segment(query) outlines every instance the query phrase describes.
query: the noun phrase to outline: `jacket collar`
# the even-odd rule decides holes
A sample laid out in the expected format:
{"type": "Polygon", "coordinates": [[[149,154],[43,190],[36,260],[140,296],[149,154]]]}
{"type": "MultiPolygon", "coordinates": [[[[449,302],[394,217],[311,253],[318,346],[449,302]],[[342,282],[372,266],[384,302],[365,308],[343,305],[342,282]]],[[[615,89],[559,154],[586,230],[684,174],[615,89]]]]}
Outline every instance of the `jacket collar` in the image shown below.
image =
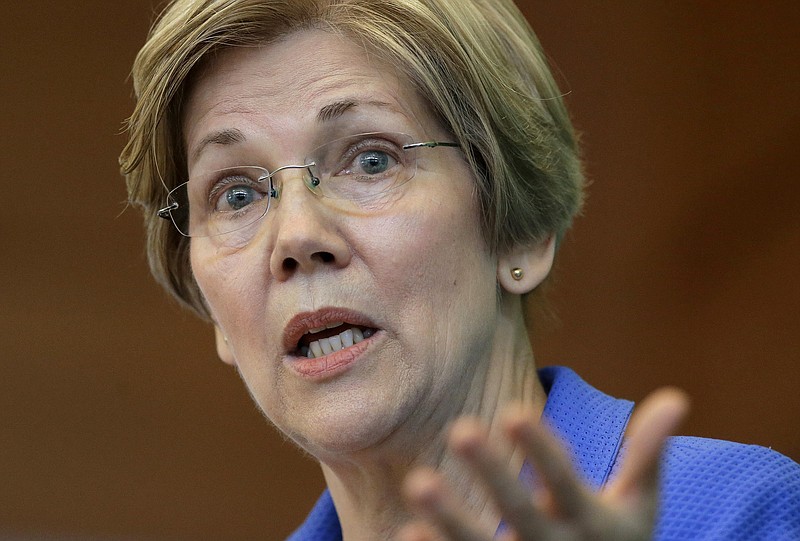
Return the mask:
{"type": "MultiPolygon", "coordinates": [[[[633,402],[611,397],[590,386],[571,369],[564,367],[547,367],[537,371],[548,398],[541,418],[563,442],[571,452],[574,465],[580,476],[595,490],[602,488],[609,478],[622,446],[624,432],[633,409],[633,402]]],[[[533,471],[526,462],[519,477],[528,487],[533,485],[533,471]]]]}

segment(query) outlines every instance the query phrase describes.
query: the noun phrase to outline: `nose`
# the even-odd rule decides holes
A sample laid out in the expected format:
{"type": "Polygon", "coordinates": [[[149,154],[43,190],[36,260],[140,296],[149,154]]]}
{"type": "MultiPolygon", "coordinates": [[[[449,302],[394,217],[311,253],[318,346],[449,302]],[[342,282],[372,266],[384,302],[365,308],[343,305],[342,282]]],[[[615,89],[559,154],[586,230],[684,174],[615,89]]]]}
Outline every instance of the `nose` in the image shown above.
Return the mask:
{"type": "Polygon", "coordinates": [[[351,257],[351,252],[348,244],[343,235],[343,226],[341,218],[324,200],[308,189],[303,176],[308,172],[294,169],[294,172],[283,171],[279,183],[280,199],[273,202],[267,216],[268,223],[267,230],[273,247],[269,262],[271,274],[277,279],[283,281],[287,280],[297,273],[309,273],[328,268],[342,268],[349,264],[351,257]]]}

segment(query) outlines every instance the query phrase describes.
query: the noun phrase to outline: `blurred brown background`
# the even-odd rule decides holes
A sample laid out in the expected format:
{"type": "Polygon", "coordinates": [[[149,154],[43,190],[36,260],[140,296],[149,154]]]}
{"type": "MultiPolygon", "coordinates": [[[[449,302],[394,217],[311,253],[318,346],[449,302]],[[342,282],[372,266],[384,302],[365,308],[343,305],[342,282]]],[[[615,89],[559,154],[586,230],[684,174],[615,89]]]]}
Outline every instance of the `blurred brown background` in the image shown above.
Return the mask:
{"type": "MultiPolygon", "coordinates": [[[[128,70],[156,11],[156,0],[31,1],[6,3],[0,22],[2,211],[0,422],[0,537],[71,539],[281,539],[301,520],[323,486],[318,470],[265,424],[234,372],[215,359],[211,330],[177,309],[147,275],[139,214],[124,207],[125,193],[115,160],[124,143],[119,126],[133,108],[128,70]]],[[[687,389],[694,398],[694,413],[684,432],[766,445],[800,460],[800,318],[799,115],[799,11],[795,1],[674,3],[650,1],[520,1],[555,63],[585,143],[588,170],[593,182],[587,211],[564,246],[552,301],[562,322],[538,338],[539,364],[568,364],[605,391],[637,400],[659,384],[672,383],[687,389]]]]}

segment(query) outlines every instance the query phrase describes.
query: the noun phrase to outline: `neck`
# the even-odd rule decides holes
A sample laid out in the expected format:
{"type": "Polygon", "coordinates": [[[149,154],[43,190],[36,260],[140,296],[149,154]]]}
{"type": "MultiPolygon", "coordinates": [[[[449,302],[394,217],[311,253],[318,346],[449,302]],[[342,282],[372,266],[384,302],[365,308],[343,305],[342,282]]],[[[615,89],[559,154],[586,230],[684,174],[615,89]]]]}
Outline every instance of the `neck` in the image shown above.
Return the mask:
{"type": "MultiPolygon", "coordinates": [[[[482,487],[446,449],[447,426],[457,417],[466,415],[480,418],[489,428],[490,432],[500,438],[499,418],[504,407],[513,402],[521,402],[532,408],[538,417],[543,410],[546,396],[537,376],[531,346],[522,316],[521,301],[518,295],[503,299],[493,343],[483,369],[477,371],[459,400],[444,405],[421,426],[417,424],[404,435],[402,428],[388,440],[375,447],[341,459],[329,460],[322,463],[323,472],[339,516],[345,541],[388,539],[410,518],[401,496],[401,486],[408,472],[418,466],[433,467],[449,480],[455,493],[465,495],[465,505],[488,526],[496,527],[500,519],[483,493],[482,487]]],[[[522,467],[523,455],[512,449],[506,457],[510,467],[517,471],[522,467]]]]}

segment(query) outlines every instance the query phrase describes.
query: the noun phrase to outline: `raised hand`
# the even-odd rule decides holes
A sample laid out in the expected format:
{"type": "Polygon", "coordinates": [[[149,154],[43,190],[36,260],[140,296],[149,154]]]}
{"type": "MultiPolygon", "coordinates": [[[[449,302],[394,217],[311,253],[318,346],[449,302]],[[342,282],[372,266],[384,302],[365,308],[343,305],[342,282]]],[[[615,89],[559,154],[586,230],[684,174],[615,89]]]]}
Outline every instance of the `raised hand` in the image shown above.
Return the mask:
{"type": "MultiPolygon", "coordinates": [[[[634,541],[651,539],[654,526],[659,496],[659,460],[666,438],[672,434],[688,412],[688,399],[682,391],[666,387],[653,393],[636,409],[627,431],[626,455],[621,469],[613,481],[597,494],[580,481],[563,446],[531,412],[518,406],[508,408],[502,415],[502,426],[507,442],[490,441],[486,427],[474,418],[461,418],[451,427],[448,442],[450,450],[466,463],[485,487],[508,527],[499,539],[511,541],[563,541],[594,540],[634,541]],[[535,470],[541,482],[533,494],[518,482],[519,471],[509,469],[506,450],[509,444],[519,446],[535,470]]],[[[408,476],[404,487],[406,499],[419,518],[404,528],[398,538],[403,541],[485,541],[493,539],[497,524],[483,525],[467,509],[464,499],[452,491],[440,473],[429,469],[417,469],[408,476]]]]}

